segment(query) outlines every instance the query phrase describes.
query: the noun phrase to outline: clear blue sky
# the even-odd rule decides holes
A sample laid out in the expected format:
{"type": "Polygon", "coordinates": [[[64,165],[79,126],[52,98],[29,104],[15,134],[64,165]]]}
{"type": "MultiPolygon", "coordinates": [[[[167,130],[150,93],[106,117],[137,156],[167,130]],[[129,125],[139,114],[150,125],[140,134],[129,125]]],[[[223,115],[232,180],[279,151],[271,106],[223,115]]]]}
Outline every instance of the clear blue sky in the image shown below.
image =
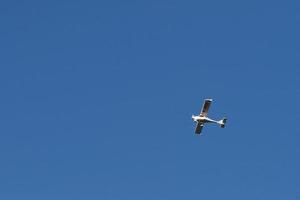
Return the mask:
{"type": "Polygon", "coordinates": [[[167,200],[198,199],[265,200],[300,199],[300,117],[300,25],[300,1],[168,1],[164,0],[154,1],[11,1],[5,0],[0,3],[0,174],[0,199],[11,200],[27,199],[32,200],[84,200],[88,199],[123,200],[167,200]],[[204,98],[214,98],[209,115],[214,118],[229,117],[227,126],[224,130],[212,125],[204,127],[202,136],[194,135],[194,124],[191,119],[191,114],[198,114],[204,98]]]}

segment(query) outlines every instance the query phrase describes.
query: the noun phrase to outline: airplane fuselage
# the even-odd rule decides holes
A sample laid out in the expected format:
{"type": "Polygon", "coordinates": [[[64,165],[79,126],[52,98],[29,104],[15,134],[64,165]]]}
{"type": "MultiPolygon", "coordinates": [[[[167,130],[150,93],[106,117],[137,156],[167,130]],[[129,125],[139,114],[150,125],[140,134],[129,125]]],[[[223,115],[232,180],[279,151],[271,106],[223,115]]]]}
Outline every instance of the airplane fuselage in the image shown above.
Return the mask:
{"type": "Polygon", "coordinates": [[[194,116],[193,114],[192,119],[196,122],[198,122],[203,124],[206,123],[218,123],[218,121],[210,119],[210,118],[203,116],[194,116]]]}

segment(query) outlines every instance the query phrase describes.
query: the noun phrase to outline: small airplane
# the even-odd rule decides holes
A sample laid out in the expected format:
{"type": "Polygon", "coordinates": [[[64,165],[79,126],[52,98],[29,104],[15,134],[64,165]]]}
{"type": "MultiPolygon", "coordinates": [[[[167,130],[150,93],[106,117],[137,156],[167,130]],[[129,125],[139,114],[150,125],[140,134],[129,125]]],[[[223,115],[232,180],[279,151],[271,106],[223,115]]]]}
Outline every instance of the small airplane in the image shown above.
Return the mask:
{"type": "Polygon", "coordinates": [[[208,111],[210,106],[212,102],[212,99],[205,99],[202,109],[199,115],[198,116],[192,115],[192,120],[193,118],[194,122],[197,122],[197,125],[195,131],[196,134],[200,134],[205,123],[214,123],[219,124],[221,128],[224,128],[227,120],[228,119],[224,118],[223,119],[218,121],[214,120],[211,119],[207,117],[208,115],[208,111]]]}

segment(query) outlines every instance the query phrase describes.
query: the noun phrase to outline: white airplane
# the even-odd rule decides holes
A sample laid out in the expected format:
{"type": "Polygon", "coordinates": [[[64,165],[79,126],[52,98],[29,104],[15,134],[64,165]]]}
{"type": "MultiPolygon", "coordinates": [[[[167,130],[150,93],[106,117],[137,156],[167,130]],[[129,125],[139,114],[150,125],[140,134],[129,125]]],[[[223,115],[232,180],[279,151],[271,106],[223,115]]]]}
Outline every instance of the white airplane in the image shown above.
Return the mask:
{"type": "Polygon", "coordinates": [[[194,122],[197,122],[197,125],[195,131],[196,134],[200,134],[205,123],[215,123],[220,125],[220,127],[224,128],[227,120],[228,119],[224,118],[223,119],[218,121],[214,120],[211,119],[207,117],[209,108],[212,102],[212,99],[205,99],[202,109],[199,115],[198,116],[192,115],[192,120],[193,118],[194,122]]]}

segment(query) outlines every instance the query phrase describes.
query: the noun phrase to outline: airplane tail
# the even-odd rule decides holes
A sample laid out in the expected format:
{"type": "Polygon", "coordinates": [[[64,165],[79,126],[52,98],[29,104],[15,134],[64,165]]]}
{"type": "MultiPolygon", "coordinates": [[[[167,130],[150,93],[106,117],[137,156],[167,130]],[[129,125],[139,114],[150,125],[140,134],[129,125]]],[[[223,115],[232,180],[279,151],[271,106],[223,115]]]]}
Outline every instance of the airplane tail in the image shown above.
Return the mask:
{"type": "Polygon", "coordinates": [[[223,119],[219,121],[220,126],[221,128],[225,128],[226,122],[227,122],[227,118],[223,118],[223,119]]]}

